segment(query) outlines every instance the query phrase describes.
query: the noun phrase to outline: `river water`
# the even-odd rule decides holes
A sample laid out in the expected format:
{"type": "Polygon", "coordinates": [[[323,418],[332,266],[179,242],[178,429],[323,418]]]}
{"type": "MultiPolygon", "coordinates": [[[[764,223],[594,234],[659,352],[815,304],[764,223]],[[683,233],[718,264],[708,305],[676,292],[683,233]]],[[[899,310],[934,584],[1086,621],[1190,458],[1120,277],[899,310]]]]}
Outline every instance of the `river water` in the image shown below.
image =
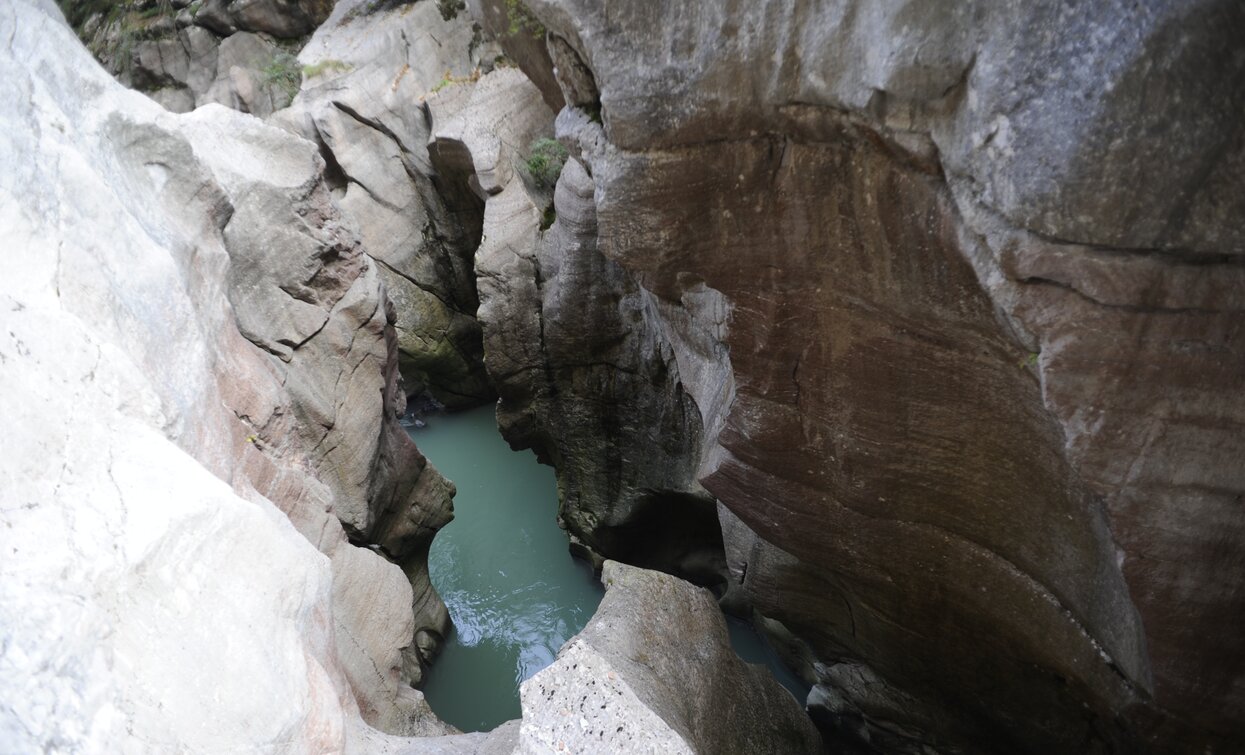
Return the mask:
{"type": "MultiPolygon", "coordinates": [[[[567,535],[556,525],[557,497],[554,470],[537,462],[533,453],[512,451],[498,433],[492,406],[466,412],[430,417],[426,428],[408,428],[412,438],[439,471],[456,484],[455,519],[435,536],[428,561],[432,582],[448,607],[455,628],[426,676],[423,691],[432,709],[444,720],[464,731],[486,731],[520,715],[518,685],[553,662],[560,647],[589,621],[604,593],[588,564],[569,556],[567,535]]],[[[809,690],[779,662],[777,656],[746,623],[733,619],[729,626],[735,651],[752,663],[764,663],[800,701],[809,690]]]]}
{"type": "Polygon", "coordinates": [[[432,582],[448,607],[455,628],[428,673],[423,689],[430,706],[442,719],[465,731],[485,731],[520,715],[518,684],[553,662],[559,648],[589,621],[604,592],[589,564],[569,556],[567,535],[557,526],[557,492],[553,469],[538,463],[531,452],[513,452],[498,432],[492,407],[428,418],[428,427],[409,430],[413,439],[434,466],[457,486],[454,520],[435,536],[428,561],[432,582]]]}

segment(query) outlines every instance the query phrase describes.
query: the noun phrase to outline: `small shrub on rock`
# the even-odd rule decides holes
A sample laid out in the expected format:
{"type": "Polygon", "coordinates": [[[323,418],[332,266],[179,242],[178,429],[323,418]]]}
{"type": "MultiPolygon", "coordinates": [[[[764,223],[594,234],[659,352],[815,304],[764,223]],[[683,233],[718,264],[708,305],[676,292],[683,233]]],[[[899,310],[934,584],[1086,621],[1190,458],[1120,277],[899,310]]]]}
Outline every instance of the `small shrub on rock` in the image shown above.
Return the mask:
{"type": "Polygon", "coordinates": [[[279,51],[274,56],[272,60],[261,72],[264,78],[264,85],[271,87],[285,95],[291,100],[298,93],[301,83],[301,77],[302,69],[295,56],[285,51],[279,51]]]}
{"type": "Polygon", "coordinates": [[[526,166],[533,180],[540,186],[546,188],[553,188],[568,157],[567,149],[557,141],[549,138],[542,138],[533,141],[529,147],[529,155],[526,160],[526,166]]]}

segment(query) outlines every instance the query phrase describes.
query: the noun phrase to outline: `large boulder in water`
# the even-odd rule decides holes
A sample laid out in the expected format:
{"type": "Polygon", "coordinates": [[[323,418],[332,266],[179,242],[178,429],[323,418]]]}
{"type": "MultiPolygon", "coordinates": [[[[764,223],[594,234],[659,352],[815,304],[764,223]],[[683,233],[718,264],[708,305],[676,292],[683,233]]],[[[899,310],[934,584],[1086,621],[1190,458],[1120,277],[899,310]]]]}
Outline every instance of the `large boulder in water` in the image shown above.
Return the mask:
{"type": "Polygon", "coordinates": [[[631,752],[704,753],[729,752],[798,754],[821,752],[821,739],[799,703],[761,666],[746,664],[731,649],[723,616],[711,592],[674,577],[607,560],[601,572],[607,595],[585,629],[563,647],[556,662],[524,683],[521,688],[523,714],[518,752],[631,752]]]}

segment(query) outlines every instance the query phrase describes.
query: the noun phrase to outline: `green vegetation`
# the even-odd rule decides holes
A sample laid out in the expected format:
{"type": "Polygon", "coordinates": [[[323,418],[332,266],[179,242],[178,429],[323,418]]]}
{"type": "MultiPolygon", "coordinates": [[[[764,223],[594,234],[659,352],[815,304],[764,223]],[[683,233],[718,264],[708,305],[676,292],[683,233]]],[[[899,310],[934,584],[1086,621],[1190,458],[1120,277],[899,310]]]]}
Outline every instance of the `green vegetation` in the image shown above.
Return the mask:
{"type": "Polygon", "coordinates": [[[171,19],[178,13],[169,0],[71,0],[57,0],[68,22],[95,57],[115,74],[127,76],[131,70],[134,49],[140,41],[159,38],[173,32],[172,24],[159,24],[160,20],[171,19]]]}
{"type": "Polygon", "coordinates": [[[546,33],[546,29],[524,4],[519,0],[505,0],[507,11],[507,18],[509,22],[508,34],[513,37],[526,32],[536,39],[543,39],[546,33]]]}
{"type": "Polygon", "coordinates": [[[159,0],[154,4],[147,8],[137,11],[138,18],[144,20],[149,20],[164,16],[171,16],[175,15],[174,10],[169,0],[159,0]]]}
{"type": "Polygon", "coordinates": [[[93,16],[98,15],[111,14],[124,7],[113,0],[57,0],[58,4],[70,26],[80,31],[81,27],[93,16]]]}
{"type": "Polygon", "coordinates": [[[544,231],[549,229],[553,225],[556,220],[556,210],[553,204],[551,203],[544,211],[540,225],[540,230],[544,231]]]}
{"type": "Polygon", "coordinates": [[[284,94],[291,100],[297,93],[301,84],[301,69],[295,56],[286,51],[277,51],[272,60],[261,72],[264,77],[264,85],[272,87],[284,94]]]}
{"type": "Polygon", "coordinates": [[[303,77],[308,79],[313,78],[327,72],[343,72],[351,70],[352,65],[336,59],[325,59],[313,64],[304,66],[301,69],[303,77]]]}
{"type": "Polygon", "coordinates": [[[437,0],[436,5],[444,21],[449,21],[453,19],[461,12],[466,10],[466,5],[464,0],[437,0]]]}
{"type": "Polygon", "coordinates": [[[552,188],[555,184],[568,156],[566,148],[554,139],[543,138],[533,141],[529,147],[529,154],[525,163],[529,173],[537,185],[544,188],[552,188]]]}

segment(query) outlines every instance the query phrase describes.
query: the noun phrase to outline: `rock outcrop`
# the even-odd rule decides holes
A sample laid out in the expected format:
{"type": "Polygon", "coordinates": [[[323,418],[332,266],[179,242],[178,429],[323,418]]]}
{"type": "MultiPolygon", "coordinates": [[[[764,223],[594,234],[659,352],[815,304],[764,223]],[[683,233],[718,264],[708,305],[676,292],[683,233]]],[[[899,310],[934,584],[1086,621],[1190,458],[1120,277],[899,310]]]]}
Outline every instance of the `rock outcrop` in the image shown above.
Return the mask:
{"type": "Polygon", "coordinates": [[[528,363],[556,371],[558,342],[579,354],[610,354],[619,334],[662,346],[619,349],[640,361],[562,382],[549,409],[532,393],[535,423],[555,428],[577,403],[597,410],[573,422],[591,439],[558,456],[565,522],[610,555],[606,532],[627,523],[596,518],[624,498],[633,457],[599,453],[643,404],[632,435],[667,444],[663,469],[695,468],[678,489],[701,485],[719,500],[732,592],[809,644],[826,720],[881,747],[1024,752],[1234,749],[1245,736],[1245,641],[1233,626],[1245,612],[1245,576],[1236,553],[1245,541],[1242,304],[1242,125],[1241,9],[1225,2],[1155,3],[1136,16],[1113,3],[1072,9],[1058,3],[725,4],[714,7],[538,0],[527,4],[543,27],[564,99],[557,132],[585,168],[569,163],[554,201],[559,222],[530,256],[553,255],[568,231],[583,230],[569,271],[594,263],[593,274],[563,278],[560,298],[576,303],[570,332],[555,331],[556,311],[541,310],[542,354],[528,363]],[[600,327],[623,308],[620,290],[642,302],[625,328],[600,327]],[[659,420],[676,412],[696,420],[675,440],[659,420]],[[583,476],[587,493],[564,483],[604,460],[610,471],[583,476]],[[601,296],[607,264],[625,281],[601,296]]]}
{"type": "MultiPolygon", "coordinates": [[[[561,519],[581,555],[598,559],[603,552],[637,565],[669,570],[702,584],[723,588],[726,570],[714,501],[695,480],[700,418],[696,405],[681,389],[672,351],[662,331],[653,326],[655,301],[619,266],[597,251],[593,184],[577,160],[550,166],[534,171],[542,144],[554,133],[550,97],[513,67],[500,66],[476,80],[445,89],[425,101],[431,123],[430,150],[446,205],[482,204],[480,242],[474,253],[484,365],[499,397],[497,416],[502,433],[514,448],[530,448],[557,470],[561,519]]],[[[531,36],[500,31],[507,55],[527,54],[531,36]]]]}
{"type": "Polygon", "coordinates": [[[178,117],[113,81],[78,44],[51,3],[19,0],[0,9],[0,95],[10,104],[0,142],[4,224],[14,251],[0,287],[4,413],[16,423],[3,445],[2,677],[3,740],[15,748],[322,751],[341,748],[348,729],[368,724],[402,734],[446,732],[409,684],[447,627],[445,608],[428,584],[425,557],[433,532],[450,519],[451,486],[425,462],[396,421],[402,410],[392,312],[377,268],[332,199],[317,146],[240,113],[211,105],[178,117]]]}
{"type": "Polygon", "coordinates": [[[430,152],[429,102],[458,99],[492,62],[465,15],[446,21],[433,3],[374,8],[367,0],[338,3],[332,15],[300,52],[300,63],[308,74],[293,105],[273,121],[318,143],[331,168],[331,182],[343,210],[355,218],[394,303],[401,369],[408,394],[426,393],[451,410],[491,401],[494,394],[483,365],[481,330],[474,316],[478,305],[472,258],[482,234],[483,199],[458,184],[453,166],[439,163],[435,149],[430,152]]]}
{"type": "Polygon", "coordinates": [[[19,0],[0,9],[4,102],[0,215],[20,251],[0,284],[0,406],[20,431],[1,440],[0,738],[26,749],[51,747],[503,752],[591,741],[709,750],[754,736],[811,749],[807,720],[777,705],[781,733],[709,726],[695,700],[708,689],[717,713],[740,702],[738,677],[705,678],[681,645],[732,669],[706,595],[668,578],[606,565],[615,582],[598,621],[525,689],[525,721],[486,735],[410,740],[398,735],[443,732],[412,689],[447,625],[423,565],[432,532],[447,520],[449,488],[396,427],[406,388],[458,407],[500,397],[499,420],[512,445],[532,447],[558,471],[562,521],[584,553],[667,569],[707,585],[778,634],[814,690],[808,701],[824,732],[885,752],[1231,752],[1245,748],[1245,565],[1245,332],[1245,125],[1245,10],[1224,0],[1149,3],[959,2],[680,4],[562,0],[375,3],[177,1],[174,15],[133,2],[78,24],[112,71],[175,111],[213,103],[268,116],[284,131],[214,106],[178,118],[121,89],[78,51],[46,2],[19,0]],[[571,153],[554,188],[527,167],[533,144],[554,131],[571,153]],[[634,620],[703,630],[654,656],[634,620]],[[626,705],[561,717],[608,686],[626,705]],[[59,405],[85,406],[95,416],[60,426],[59,405]],[[472,29],[465,4],[506,54],[472,29]]]}
{"type": "Polygon", "coordinates": [[[821,738],[797,702],[763,667],[745,664],[731,650],[724,620],[712,593],[672,576],[607,561],[601,571],[607,594],[586,628],[563,647],[556,662],[524,683],[521,688],[523,714],[517,752],[810,753],[821,752],[821,738]]]}
{"type": "Polygon", "coordinates": [[[298,90],[302,72],[294,55],[303,40],[328,16],[333,4],[330,0],[290,2],[283,0],[211,0],[191,2],[184,0],[126,0],[103,4],[89,0],[60,0],[60,5],[79,35],[104,66],[126,84],[146,93],[173,112],[186,112],[207,103],[216,103],[264,117],[286,106],[298,90]]]}

